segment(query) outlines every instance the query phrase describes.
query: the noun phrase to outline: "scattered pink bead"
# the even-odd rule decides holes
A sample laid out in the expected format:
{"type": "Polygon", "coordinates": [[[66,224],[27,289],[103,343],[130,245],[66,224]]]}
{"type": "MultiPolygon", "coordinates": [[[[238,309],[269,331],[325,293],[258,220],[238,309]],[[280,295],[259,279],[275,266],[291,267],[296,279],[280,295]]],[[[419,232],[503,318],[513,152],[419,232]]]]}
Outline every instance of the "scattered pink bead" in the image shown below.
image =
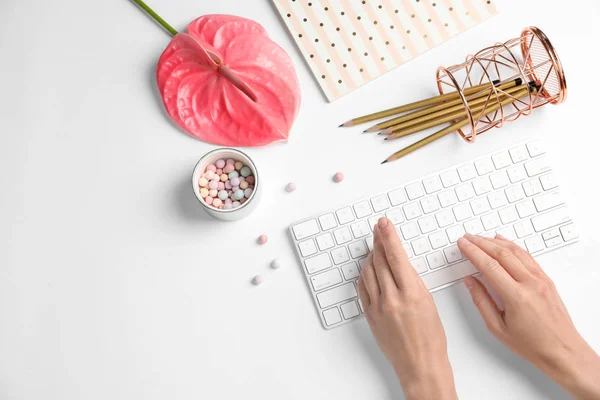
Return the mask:
{"type": "Polygon", "coordinates": [[[225,160],[221,159],[220,159],[218,160],[217,160],[215,164],[216,166],[216,168],[223,168],[225,165],[225,160]]]}
{"type": "Polygon", "coordinates": [[[344,179],[344,174],[340,172],[338,172],[333,176],[333,180],[337,183],[339,183],[343,181],[344,179]]]}
{"type": "Polygon", "coordinates": [[[292,192],[296,190],[296,184],[292,182],[291,182],[286,185],[286,191],[288,192],[292,192]]]}
{"type": "Polygon", "coordinates": [[[253,185],[255,183],[255,179],[252,175],[245,178],[246,182],[248,182],[249,185],[253,185]]]}
{"type": "Polygon", "coordinates": [[[252,282],[255,285],[261,285],[259,284],[263,283],[263,279],[261,275],[255,275],[257,276],[253,277],[252,282]]]}
{"type": "Polygon", "coordinates": [[[223,173],[228,174],[234,171],[235,169],[233,164],[227,164],[223,169],[223,173]]]}
{"type": "Polygon", "coordinates": [[[218,193],[217,189],[212,189],[209,191],[209,195],[214,198],[216,197],[218,193]]]}
{"type": "Polygon", "coordinates": [[[220,176],[221,175],[223,174],[223,170],[220,168],[218,168],[215,173],[220,176]]]}
{"type": "Polygon", "coordinates": [[[211,164],[209,164],[206,168],[207,172],[208,171],[216,172],[217,168],[215,165],[211,164]]]}
{"type": "Polygon", "coordinates": [[[213,197],[211,196],[207,196],[204,198],[205,202],[209,205],[212,205],[213,201],[213,197]]]}
{"type": "Polygon", "coordinates": [[[262,245],[267,243],[268,239],[267,235],[261,234],[258,239],[258,243],[262,245]]]}
{"type": "Polygon", "coordinates": [[[218,182],[217,185],[217,190],[224,190],[225,188],[225,183],[221,182],[218,182]]]}

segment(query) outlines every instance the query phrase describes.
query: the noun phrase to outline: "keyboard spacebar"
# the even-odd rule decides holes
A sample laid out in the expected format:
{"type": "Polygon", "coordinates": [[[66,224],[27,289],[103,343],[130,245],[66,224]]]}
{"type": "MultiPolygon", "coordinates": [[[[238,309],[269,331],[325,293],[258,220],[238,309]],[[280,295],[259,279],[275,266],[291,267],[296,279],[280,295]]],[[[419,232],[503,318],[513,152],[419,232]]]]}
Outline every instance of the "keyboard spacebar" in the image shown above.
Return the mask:
{"type": "Polygon", "coordinates": [[[464,261],[462,262],[434,272],[420,276],[429,290],[432,291],[439,287],[459,280],[468,275],[471,275],[479,271],[468,261],[464,261]]]}

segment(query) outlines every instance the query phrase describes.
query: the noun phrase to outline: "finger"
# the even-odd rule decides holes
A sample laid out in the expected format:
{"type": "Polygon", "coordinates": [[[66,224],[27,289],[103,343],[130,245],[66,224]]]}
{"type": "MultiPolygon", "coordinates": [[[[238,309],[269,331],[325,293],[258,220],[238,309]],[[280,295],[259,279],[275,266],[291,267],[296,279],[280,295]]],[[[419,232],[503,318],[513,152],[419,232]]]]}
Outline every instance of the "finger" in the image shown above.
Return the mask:
{"type": "Polygon", "coordinates": [[[528,279],[532,276],[528,269],[523,264],[511,251],[498,245],[494,240],[473,235],[467,234],[468,241],[470,241],[481,249],[488,255],[500,263],[501,266],[517,281],[521,282],[528,279]]]}
{"type": "Polygon", "coordinates": [[[512,295],[516,289],[517,283],[499,263],[466,238],[470,236],[465,235],[458,240],[457,244],[463,255],[468,258],[471,262],[483,275],[494,289],[503,297],[512,295]]]}
{"type": "Polygon", "coordinates": [[[381,218],[378,223],[378,226],[387,261],[391,272],[398,288],[412,286],[410,282],[416,282],[418,278],[418,274],[412,266],[408,259],[407,255],[395,228],[387,218],[381,218]]]}
{"type": "Polygon", "coordinates": [[[501,312],[485,287],[478,279],[472,276],[468,276],[464,278],[464,283],[470,293],[473,302],[477,308],[489,330],[494,333],[499,333],[504,325],[504,321],[501,312]]]}
{"type": "Polygon", "coordinates": [[[373,268],[372,253],[370,253],[362,269],[361,274],[361,278],[367,291],[369,298],[372,303],[378,300],[380,293],[379,285],[373,268]]]}
{"type": "Polygon", "coordinates": [[[362,277],[359,277],[358,282],[358,288],[359,296],[364,306],[367,307],[370,305],[370,299],[362,277]]]}
{"type": "MultiPolygon", "coordinates": [[[[378,223],[378,224],[374,226],[374,230],[373,259],[373,264],[375,272],[380,288],[382,294],[396,293],[398,288],[387,261],[386,254],[383,244],[382,237],[382,233],[378,223]]],[[[379,220],[380,222],[386,218],[384,217],[379,220]]]]}
{"type": "Polygon", "coordinates": [[[515,243],[509,240],[501,235],[497,234],[495,240],[498,245],[508,249],[514,254],[533,275],[540,276],[546,276],[542,269],[529,252],[524,249],[515,243]]]}

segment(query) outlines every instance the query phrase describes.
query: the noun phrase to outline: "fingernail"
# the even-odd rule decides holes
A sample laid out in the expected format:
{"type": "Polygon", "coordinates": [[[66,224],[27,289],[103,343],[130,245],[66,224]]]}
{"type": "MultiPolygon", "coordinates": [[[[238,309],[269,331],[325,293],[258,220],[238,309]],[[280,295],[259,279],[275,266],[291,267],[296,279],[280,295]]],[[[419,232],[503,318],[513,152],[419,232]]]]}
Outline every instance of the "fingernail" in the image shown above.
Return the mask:
{"type": "Polygon", "coordinates": [[[388,224],[388,219],[386,217],[382,217],[378,220],[378,224],[379,228],[385,228],[388,224]]]}
{"type": "Polygon", "coordinates": [[[465,285],[468,289],[472,289],[474,284],[471,277],[467,277],[463,280],[465,285]]]}
{"type": "Polygon", "coordinates": [[[457,243],[460,245],[465,246],[471,243],[470,242],[466,237],[459,237],[457,243]]]}
{"type": "Polygon", "coordinates": [[[465,239],[470,240],[474,238],[475,236],[469,233],[466,233],[464,236],[465,239]]]}

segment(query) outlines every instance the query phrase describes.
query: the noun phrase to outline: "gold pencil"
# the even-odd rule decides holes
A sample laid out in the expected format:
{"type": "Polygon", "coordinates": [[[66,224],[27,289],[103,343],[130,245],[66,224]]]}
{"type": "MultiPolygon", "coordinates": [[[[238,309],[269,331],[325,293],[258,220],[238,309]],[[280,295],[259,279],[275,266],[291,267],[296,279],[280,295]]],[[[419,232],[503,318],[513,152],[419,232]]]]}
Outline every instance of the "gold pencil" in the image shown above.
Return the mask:
{"type": "MultiPolygon", "coordinates": [[[[425,146],[442,137],[461,128],[470,122],[469,118],[465,118],[420,140],[393,154],[381,163],[384,164],[396,160],[420,148],[425,146]]],[[[503,106],[510,104],[517,98],[523,97],[529,93],[529,89],[523,89],[522,91],[515,93],[514,97],[509,97],[498,103],[496,103],[480,112],[475,118],[477,120],[483,116],[483,115],[496,110],[503,106]]]]}
{"type": "MultiPolygon", "coordinates": [[[[339,126],[341,127],[350,127],[362,123],[413,110],[440,103],[448,100],[452,100],[460,97],[456,91],[452,92],[430,98],[407,104],[397,107],[370,114],[347,121],[339,126]]],[[[490,82],[465,89],[463,92],[464,95],[469,95],[490,87],[490,82]]],[[[500,81],[496,80],[492,82],[495,86],[500,81]]]]}

